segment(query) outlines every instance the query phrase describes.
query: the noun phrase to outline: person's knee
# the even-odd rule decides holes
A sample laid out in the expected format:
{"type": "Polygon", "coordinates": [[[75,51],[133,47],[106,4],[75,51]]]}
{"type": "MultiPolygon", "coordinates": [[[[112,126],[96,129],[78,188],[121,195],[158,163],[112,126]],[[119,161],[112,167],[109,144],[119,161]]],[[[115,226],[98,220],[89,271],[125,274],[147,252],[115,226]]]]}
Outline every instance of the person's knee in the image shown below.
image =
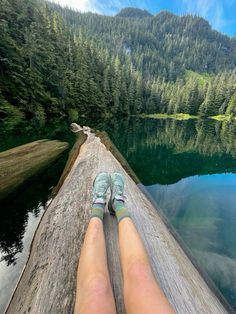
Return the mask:
{"type": "Polygon", "coordinates": [[[130,265],[130,266],[126,274],[128,282],[135,285],[138,284],[144,284],[152,279],[152,273],[149,265],[141,261],[137,260],[130,265]]]}
{"type": "Polygon", "coordinates": [[[88,277],[86,281],[85,286],[84,288],[88,290],[91,294],[100,295],[107,295],[110,291],[110,284],[108,279],[106,275],[101,272],[100,272],[88,277]]]}

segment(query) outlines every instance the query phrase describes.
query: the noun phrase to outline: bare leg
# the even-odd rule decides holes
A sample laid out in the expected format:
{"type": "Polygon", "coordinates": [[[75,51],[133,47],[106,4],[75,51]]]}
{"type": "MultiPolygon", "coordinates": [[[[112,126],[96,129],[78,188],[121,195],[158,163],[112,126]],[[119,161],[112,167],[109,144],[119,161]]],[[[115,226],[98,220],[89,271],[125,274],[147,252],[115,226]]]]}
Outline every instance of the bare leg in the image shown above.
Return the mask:
{"type": "Polygon", "coordinates": [[[141,313],[149,314],[160,313],[164,314],[174,313],[174,312],[164,294],[154,278],[146,252],[140,237],[135,226],[130,218],[126,217],[119,222],[119,237],[121,261],[124,279],[124,297],[127,314],[137,314],[141,313]]]}
{"type": "Polygon", "coordinates": [[[77,279],[77,288],[76,295],[75,314],[90,314],[94,313],[99,314],[111,314],[116,313],[115,303],[109,277],[107,262],[106,250],[102,220],[93,216],[89,223],[82,249],[78,268],[77,279]]]}

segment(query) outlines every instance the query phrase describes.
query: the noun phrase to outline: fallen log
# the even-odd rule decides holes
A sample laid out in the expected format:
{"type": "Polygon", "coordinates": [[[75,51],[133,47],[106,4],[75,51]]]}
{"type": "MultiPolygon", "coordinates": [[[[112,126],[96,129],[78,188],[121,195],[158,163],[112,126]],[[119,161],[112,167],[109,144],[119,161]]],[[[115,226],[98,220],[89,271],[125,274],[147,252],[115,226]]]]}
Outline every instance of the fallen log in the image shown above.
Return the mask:
{"type": "Polygon", "coordinates": [[[0,153],[0,200],[4,198],[17,189],[31,177],[35,175],[41,171],[52,162],[59,157],[64,150],[68,148],[68,144],[67,143],[56,140],[51,141],[47,140],[38,140],[0,153]]]}
{"type": "MultiPolygon", "coordinates": [[[[22,313],[73,313],[75,298],[76,270],[81,248],[91,212],[91,201],[92,183],[98,172],[103,171],[112,172],[117,171],[122,173],[126,180],[125,194],[127,198],[127,206],[143,240],[149,256],[153,271],[164,292],[177,313],[207,313],[227,313],[227,311],[216,296],[211,290],[169,231],[156,209],[130,176],[124,169],[121,164],[94,133],[87,129],[85,130],[87,137],[80,147],[79,154],[61,186],[59,191],[46,211],[34,237],[29,258],[23,273],[20,279],[7,310],[9,314],[22,313]]],[[[125,313],[122,289],[122,275],[120,267],[116,218],[112,217],[106,212],[104,219],[104,223],[109,270],[117,308],[117,313],[125,313]]]]}

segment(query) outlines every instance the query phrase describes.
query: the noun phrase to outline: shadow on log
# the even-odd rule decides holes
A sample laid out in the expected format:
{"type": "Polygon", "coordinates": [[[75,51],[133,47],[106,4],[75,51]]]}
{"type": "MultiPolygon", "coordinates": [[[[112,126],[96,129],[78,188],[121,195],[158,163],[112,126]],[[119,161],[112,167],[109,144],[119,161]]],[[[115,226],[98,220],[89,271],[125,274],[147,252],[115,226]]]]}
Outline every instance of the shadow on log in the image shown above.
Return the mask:
{"type": "MultiPolygon", "coordinates": [[[[227,313],[227,311],[200,275],[169,231],[153,205],[114,156],[101,141],[102,140],[88,129],[83,128],[87,138],[80,147],[79,154],[72,165],[68,166],[67,177],[63,179],[63,182],[58,193],[46,210],[33,240],[29,258],[7,310],[9,314],[22,313],[73,313],[75,299],[76,271],[84,236],[91,215],[91,201],[92,183],[98,172],[103,171],[112,172],[117,171],[122,173],[126,180],[125,194],[127,198],[127,206],[141,236],[149,256],[153,271],[163,290],[176,312],[182,314],[189,313],[214,314],[227,313]]],[[[116,219],[105,212],[104,227],[106,240],[109,270],[118,314],[125,313],[122,289],[122,276],[119,258],[117,227],[116,219]]]]}

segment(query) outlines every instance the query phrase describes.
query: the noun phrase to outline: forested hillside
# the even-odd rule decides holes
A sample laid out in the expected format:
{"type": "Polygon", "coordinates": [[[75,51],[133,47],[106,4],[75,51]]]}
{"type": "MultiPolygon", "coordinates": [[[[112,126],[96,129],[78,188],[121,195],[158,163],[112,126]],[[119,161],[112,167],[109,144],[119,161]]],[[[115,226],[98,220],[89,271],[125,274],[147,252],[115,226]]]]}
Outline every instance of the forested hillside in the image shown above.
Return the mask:
{"type": "Polygon", "coordinates": [[[212,30],[208,22],[202,18],[190,15],[182,16],[181,17],[165,11],[160,12],[157,16],[142,18],[132,18],[140,13],[141,10],[133,9],[122,10],[116,17],[104,16],[90,13],[84,14],[69,10],[63,9],[55,5],[51,5],[53,9],[58,11],[71,26],[78,27],[84,31],[89,38],[96,38],[99,45],[107,47],[115,53],[124,53],[129,55],[132,62],[136,69],[143,73],[147,78],[161,76],[166,80],[175,81],[177,77],[184,74],[186,69],[202,73],[217,73],[220,71],[236,69],[236,38],[230,38],[216,31],[212,30]]]}
{"type": "Polygon", "coordinates": [[[10,121],[14,125],[24,120],[35,119],[43,123],[48,119],[67,115],[73,120],[81,116],[92,117],[101,116],[105,118],[114,115],[126,115],[144,113],[177,113],[181,112],[206,116],[220,114],[236,115],[236,39],[228,37],[212,30],[208,22],[199,17],[187,16],[179,17],[167,12],[162,12],[153,17],[145,11],[129,8],[114,17],[108,17],[90,13],[84,14],[49,3],[37,0],[0,0],[0,122],[10,121]]]}
{"type": "Polygon", "coordinates": [[[139,18],[152,17],[152,13],[151,15],[148,11],[137,8],[128,7],[121,10],[116,16],[119,17],[137,18],[139,18]]]}

